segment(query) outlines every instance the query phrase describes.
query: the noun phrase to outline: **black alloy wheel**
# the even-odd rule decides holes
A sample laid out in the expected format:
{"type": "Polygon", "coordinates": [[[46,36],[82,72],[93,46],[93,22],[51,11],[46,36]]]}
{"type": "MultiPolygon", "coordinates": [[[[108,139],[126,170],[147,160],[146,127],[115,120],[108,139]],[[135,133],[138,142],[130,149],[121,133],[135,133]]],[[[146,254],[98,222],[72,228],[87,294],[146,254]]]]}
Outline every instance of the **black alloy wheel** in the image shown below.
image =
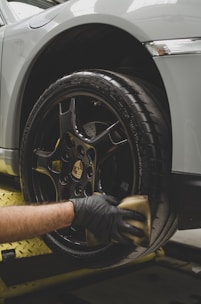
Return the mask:
{"type": "Polygon", "coordinates": [[[109,194],[121,199],[132,194],[143,194],[148,195],[150,203],[152,220],[152,232],[150,248],[128,246],[117,244],[102,244],[90,245],[87,240],[87,232],[80,227],[73,227],[55,231],[44,236],[44,239],[53,250],[59,251],[67,254],[74,259],[79,259],[93,266],[107,265],[136,258],[156,249],[169,239],[176,228],[176,212],[168,198],[168,189],[171,164],[171,141],[170,120],[163,97],[159,94],[157,89],[141,80],[104,70],[88,70],[73,73],[62,78],[48,88],[38,100],[29,116],[24,132],[21,145],[20,168],[22,189],[26,201],[39,203],[66,200],[70,198],[87,196],[97,192],[109,194]]]}

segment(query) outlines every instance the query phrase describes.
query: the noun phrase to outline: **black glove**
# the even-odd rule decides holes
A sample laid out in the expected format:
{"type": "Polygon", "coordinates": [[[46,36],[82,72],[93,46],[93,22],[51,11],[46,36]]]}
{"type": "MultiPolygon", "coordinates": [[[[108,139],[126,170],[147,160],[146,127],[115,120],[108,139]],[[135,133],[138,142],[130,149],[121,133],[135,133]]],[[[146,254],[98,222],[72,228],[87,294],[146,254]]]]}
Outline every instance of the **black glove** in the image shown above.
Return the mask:
{"type": "Polygon", "coordinates": [[[100,241],[106,243],[111,241],[115,241],[123,243],[130,243],[130,239],[126,237],[123,233],[128,233],[140,237],[144,237],[144,232],[141,230],[131,225],[126,222],[127,219],[134,219],[139,221],[143,221],[145,220],[144,216],[139,213],[132,211],[118,208],[113,205],[117,205],[117,201],[112,196],[104,195],[94,195],[90,197],[70,199],[74,205],[75,218],[72,224],[74,226],[82,226],[86,228],[92,232],[100,241]]]}

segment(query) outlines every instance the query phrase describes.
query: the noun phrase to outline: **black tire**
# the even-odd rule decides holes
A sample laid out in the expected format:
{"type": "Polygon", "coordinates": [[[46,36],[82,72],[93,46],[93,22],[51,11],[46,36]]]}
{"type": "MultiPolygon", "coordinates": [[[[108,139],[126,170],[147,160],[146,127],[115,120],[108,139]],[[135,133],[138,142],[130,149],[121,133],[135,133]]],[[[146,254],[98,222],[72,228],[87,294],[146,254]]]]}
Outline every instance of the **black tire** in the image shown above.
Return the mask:
{"type": "Polygon", "coordinates": [[[87,246],[85,238],[85,232],[78,230],[66,229],[55,231],[44,236],[44,239],[52,249],[66,253],[75,259],[81,260],[92,266],[100,266],[133,260],[155,250],[167,241],[177,228],[177,218],[176,207],[171,205],[169,198],[169,184],[171,165],[171,129],[168,108],[163,96],[159,94],[159,90],[141,80],[104,70],[91,70],[77,72],[64,77],[49,87],[39,99],[29,116],[22,139],[20,162],[21,182],[25,200],[31,202],[55,201],[65,200],[73,196],[89,195],[96,191],[113,195],[121,199],[132,194],[143,194],[148,195],[150,203],[152,220],[152,233],[150,247],[148,248],[110,244],[106,246],[87,246]],[[77,160],[80,160],[83,167],[82,176],[73,176],[72,171],[77,160]]]}

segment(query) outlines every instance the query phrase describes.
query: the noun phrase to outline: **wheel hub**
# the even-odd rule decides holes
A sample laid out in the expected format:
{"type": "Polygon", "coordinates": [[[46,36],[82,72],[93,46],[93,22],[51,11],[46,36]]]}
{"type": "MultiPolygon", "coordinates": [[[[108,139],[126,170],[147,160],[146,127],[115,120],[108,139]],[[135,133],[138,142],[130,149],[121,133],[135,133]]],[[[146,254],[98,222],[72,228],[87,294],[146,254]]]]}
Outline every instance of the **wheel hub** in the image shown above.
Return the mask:
{"type": "MultiPolygon", "coordinates": [[[[68,190],[68,197],[64,198],[83,196],[90,195],[94,192],[95,174],[96,152],[94,147],[75,135],[68,133],[61,139],[60,144],[56,145],[55,149],[55,153],[60,160],[53,160],[53,164],[54,168],[59,168],[59,180],[62,185],[68,190]]],[[[62,195],[61,193],[60,198],[63,199],[62,195]]]]}

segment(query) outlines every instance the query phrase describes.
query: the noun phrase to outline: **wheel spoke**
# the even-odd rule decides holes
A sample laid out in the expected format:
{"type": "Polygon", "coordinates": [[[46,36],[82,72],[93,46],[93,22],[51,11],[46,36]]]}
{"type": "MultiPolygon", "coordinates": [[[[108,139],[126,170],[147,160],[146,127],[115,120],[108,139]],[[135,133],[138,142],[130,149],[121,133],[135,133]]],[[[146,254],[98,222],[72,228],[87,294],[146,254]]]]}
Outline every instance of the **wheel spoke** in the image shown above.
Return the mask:
{"type": "Polygon", "coordinates": [[[39,149],[35,151],[36,163],[36,167],[32,169],[34,170],[34,171],[47,176],[50,178],[54,186],[56,193],[56,200],[60,200],[62,196],[63,189],[63,185],[59,182],[60,179],[61,163],[60,161],[55,159],[55,151],[53,152],[49,152],[41,150],[40,151],[39,149]]]}
{"type": "Polygon", "coordinates": [[[36,167],[33,169],[36,171],[46,175],[50,175],[50,164],[52,157],[52,153],[50,152],[45,151],[38,149],[35,151],[36,163],[36,167]]]}
{"type": "Polygon", "coordinates": [[[60,129],[60,138],[62,138],[62,136],[68,132],[75,133],[76,125],[76,121],[75,104],[75,98],[71,98],[69,107],[66,111],[64,108],[63,104],[60,104],[59,107],[59,111],[60,129]]]}
{"type": "Polygon", "coordinates": [[[97,163],[103,162],[106,159],[110,157],[125,145],[126,145],[128,141],[127,138],[122,138],[122,136],[117,136],[118,133],[119,135],[119,130],[120,124],[117,120],[117,122],[113,124],[107,128],[93,139],[92,138],[91,143],[95,148],[97,152],[97,163]]]}

